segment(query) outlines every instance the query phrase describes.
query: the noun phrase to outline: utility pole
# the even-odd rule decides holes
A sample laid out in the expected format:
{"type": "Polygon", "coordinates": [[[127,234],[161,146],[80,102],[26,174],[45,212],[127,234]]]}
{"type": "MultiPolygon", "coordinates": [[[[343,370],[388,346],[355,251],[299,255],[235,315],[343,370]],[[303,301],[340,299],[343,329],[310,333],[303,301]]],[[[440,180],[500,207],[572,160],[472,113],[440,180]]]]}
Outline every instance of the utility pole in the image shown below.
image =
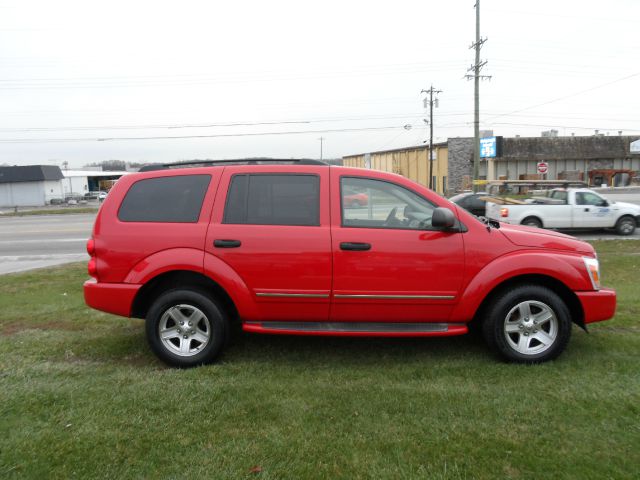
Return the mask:
{"type": "Polygon", "coordinates": [[[476,0],[475,8],[476,10],[476,29],[475,42],[469,47],[475,49],[475,63],[467,70],[474,73],[464,76],[469,80],[474,78],[474,150],[473,173],[473,191],[477,192],[479,187],[477,183],[479,176],[480,153],[479,112],[479,81],[482,79],[490,79],[492,76],[484,76],[480,75],[480,71],[488,62],[481,62],[480,57],[480,52],[482,45],[486,42],[487,38],[481,39],[480,34],[480,0],[476,0]]]}
{"type": "Polygon", "coordinates": [[[320,161],[324,160],[323,159],[323,143],[324,137],[320,137],[319,139],[320,143],[320,161]]]}
{"type": "Polygon", "coordinates": [[[429,95],[424,101],[425,109],[428,102],[430,113],[430,117],[429,124],[430,128],[429,151],[428,155],[429,175],[429,181],[428,183],[429,189],[434,189],[432,172],[433,168],[432,163],[433,165],[433,108],[435,102],[436,108],[438,105],[438,100],[433,98],[434,94],[442,93],[442,90],[435,90],[432,84],[429,90],[422,90],[421,93],[425,93],[429,95]]]}

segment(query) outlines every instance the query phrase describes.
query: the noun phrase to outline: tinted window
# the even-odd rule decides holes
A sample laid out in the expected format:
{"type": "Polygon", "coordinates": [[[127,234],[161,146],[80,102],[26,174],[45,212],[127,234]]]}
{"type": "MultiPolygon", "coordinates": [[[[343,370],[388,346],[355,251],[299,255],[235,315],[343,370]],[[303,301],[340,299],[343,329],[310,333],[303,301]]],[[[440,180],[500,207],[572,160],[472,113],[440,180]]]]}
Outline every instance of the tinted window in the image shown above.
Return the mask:
{"type": "Polygon", "coordinates": [[[132,222],[164,222],[193,223],[197,222],[205,195],[211,178],[209,175],[185,175],[181,176],[154,178],[141,180],[133,184],[126,195],[119,210],[118,217],[121,221],[132,222]]]}
{"type": "Polygon", "coordinates": [[[485,201],[480,199],[484,197],[477,196],[473,196],[475,197],[472,197],[469,203],[470,204],[470,208],[473,208],[479,210],[485,208],[485,201]]]}
{"type": "Polygon", "coordinates": [[[256,174],[254,175],[235,175],[232,179],[227,198],[223,222],[227,224],[286,225],[309,226],[319,226],[319,211],[320,197],[319,193],[320,181],[316,175],[256,174]]]}
{"type": "Polygon", "coordinates": [[[393,183],[370,179],[345,177],[341,179],[342,213],[342,225],[349,227],[378,228],[413,229],[423,229],[431,227],[431,222],[434,206],[423,198],[409,190],[393,183]],[[360,199],[359,203],[353,200],[360,199]]]}

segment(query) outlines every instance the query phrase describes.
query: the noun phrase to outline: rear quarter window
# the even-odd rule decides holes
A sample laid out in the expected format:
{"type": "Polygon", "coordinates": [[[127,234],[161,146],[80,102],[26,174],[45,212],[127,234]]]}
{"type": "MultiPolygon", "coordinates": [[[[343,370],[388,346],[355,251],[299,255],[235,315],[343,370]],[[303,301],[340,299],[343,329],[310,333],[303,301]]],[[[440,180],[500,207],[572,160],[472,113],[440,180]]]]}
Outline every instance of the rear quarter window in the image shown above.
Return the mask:
{"type": "Polygon", "coordinates": [[[180,176],[153,178],[140,180],[132,185],[123,200],[118,213],[118,220],[126,222],[155,222],[178,223],[197,223],[205,195],[211,179],[211,175],[184,175],[180,176]]]}

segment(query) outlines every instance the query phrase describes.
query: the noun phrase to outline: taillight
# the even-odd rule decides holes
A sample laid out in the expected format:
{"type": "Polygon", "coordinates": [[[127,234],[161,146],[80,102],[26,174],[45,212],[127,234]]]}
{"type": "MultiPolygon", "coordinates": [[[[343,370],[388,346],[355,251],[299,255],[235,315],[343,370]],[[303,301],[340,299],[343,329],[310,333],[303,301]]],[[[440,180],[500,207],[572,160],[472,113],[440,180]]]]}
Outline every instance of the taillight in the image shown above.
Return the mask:
{"type": "Polygon", "coordinates": [[[501,208],[500,211],[500,216],[504,218],[509,216],[509,212],[508,208],[501,208]]]}
{"type": "Polygon", "coordinates": [[[88,240],[86,246],[87,253],[91,256],[93,256],[95,251],[95,243],[93,239],[94,238],[92,238],[88,240]]]}
{"type": "Polygon", "coordinates": [[[89,260],[88,265],[88,274],[92,277],[96,278],[97,280],[97,274],[96,259],[93,257],[89,260]]]}
{"type": "Polygon", "coordinates": [[[88,274],[92,277],[98,279],[97,270],[97,266],[95,250],[95,243],[93,237],[87,241],[86,247],[87,251],[91,258],[88,263],[88,274]]]}

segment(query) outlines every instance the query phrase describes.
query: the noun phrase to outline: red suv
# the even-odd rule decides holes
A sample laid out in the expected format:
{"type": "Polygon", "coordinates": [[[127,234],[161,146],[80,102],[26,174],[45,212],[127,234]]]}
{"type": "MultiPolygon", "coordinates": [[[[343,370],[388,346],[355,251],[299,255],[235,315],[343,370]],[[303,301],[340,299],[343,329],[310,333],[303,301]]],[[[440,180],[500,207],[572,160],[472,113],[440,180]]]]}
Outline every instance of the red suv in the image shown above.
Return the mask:
{"type": "Polygon", "coordinates": [[[84,284],[86,304],[96,309],[128,317],[146,318],[146,333],[151,348],[167,364],[185,367],[211,362],[221,353],[233,324],[239,324],[245,332],[304,335],[417,337],[463,335],[471,322],[480,326],[491,349],[510,361],[533,363],[553,359],[563,351],[570,337],[573,322],[584,328],[589,323],[609,319],[615,314],[616,292],[601,287],[597,256],[589,244],[559,233],[479,219],[422,186],[400,176],[378,171],[330,166],[314,161],[246,161],[164,165],[120,178],[102,205],[88,244],[90,280],[84,284]],[[346,204],[356,194],[368,200],[358,209],[346,204]]]}

